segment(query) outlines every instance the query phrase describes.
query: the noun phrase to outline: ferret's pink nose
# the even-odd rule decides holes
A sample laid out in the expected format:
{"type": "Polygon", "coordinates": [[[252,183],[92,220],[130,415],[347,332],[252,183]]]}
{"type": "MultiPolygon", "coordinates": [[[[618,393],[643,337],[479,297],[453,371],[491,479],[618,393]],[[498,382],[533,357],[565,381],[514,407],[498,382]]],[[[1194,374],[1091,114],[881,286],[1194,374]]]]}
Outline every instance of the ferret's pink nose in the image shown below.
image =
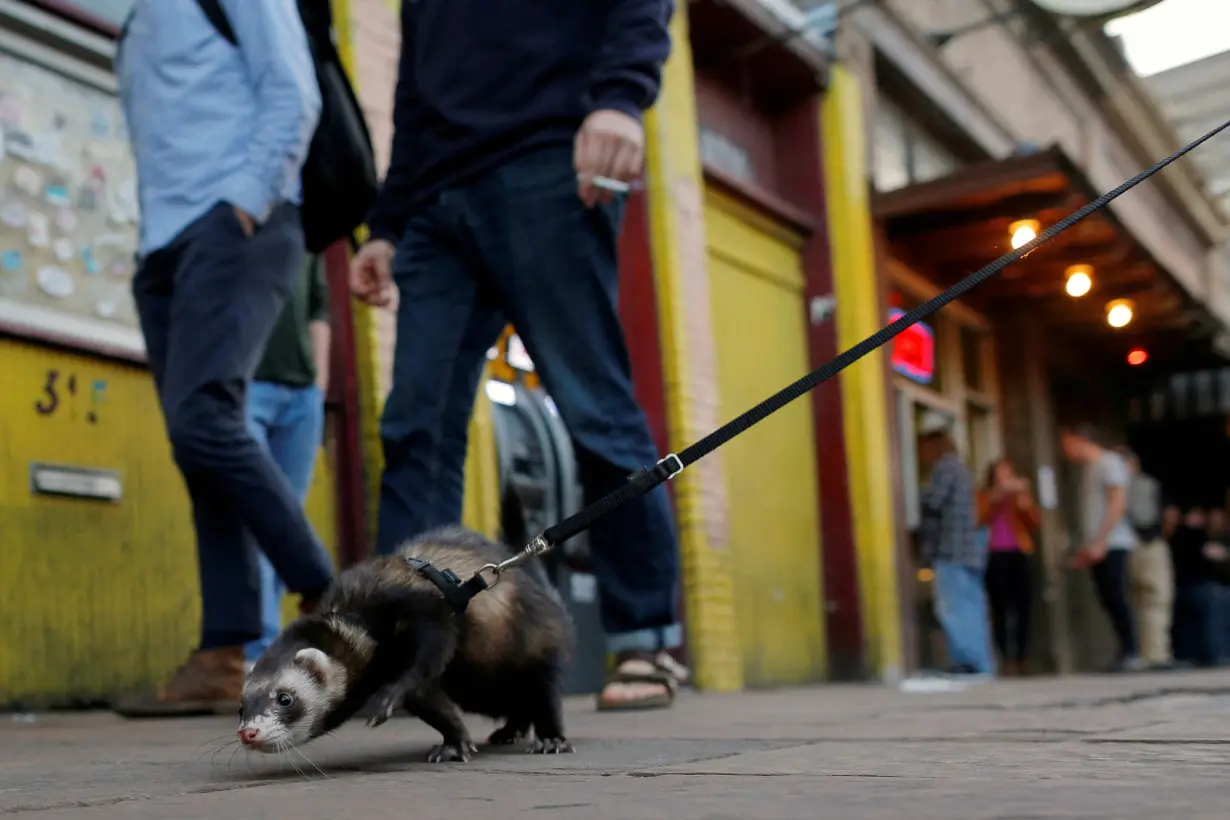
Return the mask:
{"type": "Polygon", "coordinates": [[[239,739],[245,744],[251,744],[256,740],[259,734],[259,729],[247,728],[240,728],[238,732],[239,739]]]}

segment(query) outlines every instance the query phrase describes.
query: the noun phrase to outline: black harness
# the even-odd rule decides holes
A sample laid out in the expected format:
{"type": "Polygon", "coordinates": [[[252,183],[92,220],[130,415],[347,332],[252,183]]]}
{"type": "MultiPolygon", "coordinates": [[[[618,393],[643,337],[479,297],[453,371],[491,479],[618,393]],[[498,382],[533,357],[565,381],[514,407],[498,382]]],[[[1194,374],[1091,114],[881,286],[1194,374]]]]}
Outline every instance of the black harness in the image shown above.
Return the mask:
{"type": "Polygon", "coordinates": [[[412,557],[404,557],[407,565],[438,588],[445,600],[458,615],[464,614],[470,601],[479,593],[489,588],[489,584],[480,572],[464,582],[450,569],[441,569],[426,561],[412,557]]]}

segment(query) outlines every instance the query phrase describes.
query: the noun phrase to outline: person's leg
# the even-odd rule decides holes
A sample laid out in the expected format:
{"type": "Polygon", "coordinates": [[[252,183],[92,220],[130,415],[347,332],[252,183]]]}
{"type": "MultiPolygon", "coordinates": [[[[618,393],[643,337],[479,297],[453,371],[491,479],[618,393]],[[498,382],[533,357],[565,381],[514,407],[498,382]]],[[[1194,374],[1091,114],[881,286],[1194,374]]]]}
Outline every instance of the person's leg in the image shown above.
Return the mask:
{"type": "MultiPolygon", "coordinates": [[[[276,436],[282,423],[283,407],[283,395],[279,386],[272,383],[253,380],[249,385],[245,405],[245,421],[249,432],[260,445],[266,448],[282,470],[286,473],[286,465],[279,459],[278,454],[271,446],[271,439],[276,436]]],[[[260,577],[262,636],[245,644],[245,662],[252,665],[277,635],[281,627],[281,614],[280,609],[282,584],[267,557],[262,552],[258,557],[260,577]]]]}
{"type": "MultiPolygon", "coordinates": [[[[112,705],[119,714],[135,716],[166,714],[179,715],[230,711],[237,706],[243,679],[242,653],[226,647],[209,645],[203,640],[186,661],[153,694],[121,699],[112,705]]],[[[133,295],[147,351],[147,357],[165,423],[167,419],[166,382],[167,369],[183,366],[171,357],[171,329],[176,277],[180,268],[181,248],[178,243],[143,260],[134,276],[133,295]]],[[[228,537],[242,549],[253,550],[248,532],[212,496],[193,483],[186,481],[191,503],[200,562],[204,545],[228,537]]],[[[210,613],[213,623],[219,620],[218,613],[230,607],[239,630],[259,616],[254,596],[229,596],[230,590],[208,586],[202,581],[200,589],[203,613],[210,613]]],[[[247,568],[238,566],[235,573],[241,587],[256,580],[245,576],[247,568]]]]}
{"type": "Polygon", "coordinates": [[[1011,612],[1009,604],[1012,600],[1011,579],[1010,575],[1011,567],[1008,561],[1009,553],[995,552],[989,556],[986,577],[986,585],[990,608],[994,643],[1002,660],[1006,663],[1012,662],[1009,628],[1009,621],[1011,612]]]}
{"type": "Polygon", "coordinates": [[[1174,660],[1186,664],[1197,662],[1196,642],[1192,634],[1200,622],[1193,616],[1194,608],[1193,602],[1195,597],[1191,584],[1183,584],[1175,588],[1172,620],[1171,641],[1174,660]]]}
{"type": "Polygon", "coordinates": [[[954,670],[990,675],[994,668],[989,656],[990,652],[989,641],[986,628],[986,608],[980,573],[964,565],[938,560],[934,566],[935,614],[945,635],[950,662],[954,670]]]}
{"type": "Polygon", "coordinates": [[[1109,617],[1120,644],[1120,660],[1129,664],[1138,660],[1138,649],[1134,623],[1126,595],[1126,580],[1127,550],[1115,549],[1108,551],[1104,559],[1092,567],[1093,576],[1100,600],[1109,617]]]}
{"type": "Polygon", "coordinates": [[[377,551],[390,555],[404,542],[437,525],[459,522],[462,500],[466,438],[478,380],[486,353],[504,324],[468,253],[466,237],[461,234],[445,198],[411,221],[394,261],[394,277],[399,290],[397,333],[390,390],[380,423],[385,462],[382,478],[377,551]]]}
{"type": "Polygon", "coordinates": [[[1029,556],[1022,552],[1014,553],[1014,570],[1011,581],[1013,608],[1015,612],[1015,638],[1012,657],[1022,671],[1027,660],[1033,607],[1033,595],[1032,574],[1029,556]]]}
{"type": "Polygon", "coordinates": [[[1162,583],[1169,584],[1169,579],[1164,576],[1166,567],[1160,559],[1169,555],[1164,545],[1159,548],[1152,543],[1138,545],[1128,557],[1129,587],[1132,593],[1131,604],[1139,626],[1141,657],[1151,665],[1163,665],[1169,661],[1168,619],[1165,615],[1168,605],[1162,592],[1162,583]]]}
{"type": "MultiPolygon", "coordinates": [[[[618,240],[622,215],[622,202],[587,209],[577,197],[571,147],[559,145],[517,158],[466,188],[467,212],[480,253],[507,314],[521,336],[572,437],[586,500],[591,502],[624,485],[632,472],[659,459],[648,425],[633,392],[628,354],[618,312],[618,240]]],[[[666,705],[673,695],[673,679],[652,659],[682,643],[681,627],[676,618],[678,563],[676,535],[665,487],[660,487],[596,523],[590,532],[593,566],[598,582],[601,615],[609,647],[623,667],[599,700],[602,705],[666,705]]]]}
{"type": "Polygon", "coordinates": [[[242,652],[242,645],[260,635],[259,565],[248,534],[249,530],[288,585],[311,603],[332,582],[332,564],[308,524],[286,480],[266,450],[248,433],[244,417],[247,384],[297,271],[301,255],[302,233],[296,208],[280,206],[252,238],[245,236],[231,207],[220,203],[179,238],[166,345],[167,352],[161,394],[172,452],[193,498],[203,600],[201,648],[242,652]]]}
{"type": "MultiPolygon", "coordinates": [[[[276,421],[268,427],[269,432],[266,443],[272,456],[285,475],[300,505],[304,504],[311,485],[316,459],[323,435],[324,409],[323,396],[317,386],[293,387],[272,385],[275,393],[276,421]]],[[[281,632],[284,585],[270,564],[262,557],[263,634],[261,639],[249,645],[249,659],[254,660],[281,632]]],[[[253,395],[249,393],[249,403],[251,407],[253,395]]]]}

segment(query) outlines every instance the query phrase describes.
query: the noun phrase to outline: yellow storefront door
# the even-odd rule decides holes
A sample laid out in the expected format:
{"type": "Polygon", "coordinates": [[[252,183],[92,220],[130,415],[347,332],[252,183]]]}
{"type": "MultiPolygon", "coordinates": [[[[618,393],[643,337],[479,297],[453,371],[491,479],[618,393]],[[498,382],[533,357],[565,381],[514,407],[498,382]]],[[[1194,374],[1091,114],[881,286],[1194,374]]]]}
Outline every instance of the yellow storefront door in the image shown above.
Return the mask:
{"type": "MultiPolygon", "coordinates": [[[[800,398],[723,447],[729,494],[729,524],[746,684],[750,686],[786,685],[821,679],[825,673],[818,499],[811,402],[800,398]]],[[[805,321],[804,283],[799,250],[803,239],[795,231],[712,189],[706,193],[706,234],[723,420],[731,419],[809,371],[805,321]]]]}

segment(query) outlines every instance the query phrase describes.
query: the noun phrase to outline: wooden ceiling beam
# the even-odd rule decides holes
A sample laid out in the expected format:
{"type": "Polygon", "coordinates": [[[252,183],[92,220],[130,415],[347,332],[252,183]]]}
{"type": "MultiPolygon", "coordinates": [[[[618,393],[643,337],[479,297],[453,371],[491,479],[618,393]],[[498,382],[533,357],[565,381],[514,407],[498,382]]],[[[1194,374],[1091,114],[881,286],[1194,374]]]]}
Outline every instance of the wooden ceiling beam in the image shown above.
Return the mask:
{"type": "Polygon", "coordinates": [[[1081,207],[1085,201],[1079,194],[1067,189],[1056,191],[1021,193],[992,203],[968,205],[893,217],[885,221],[890,236],[908,239],[916,236],[954,228],[981,225],[993,221],[1012,221],[1028,218],[1038,218],[1036,214],[1059,210],[1069,213],[1081,207]]]}

